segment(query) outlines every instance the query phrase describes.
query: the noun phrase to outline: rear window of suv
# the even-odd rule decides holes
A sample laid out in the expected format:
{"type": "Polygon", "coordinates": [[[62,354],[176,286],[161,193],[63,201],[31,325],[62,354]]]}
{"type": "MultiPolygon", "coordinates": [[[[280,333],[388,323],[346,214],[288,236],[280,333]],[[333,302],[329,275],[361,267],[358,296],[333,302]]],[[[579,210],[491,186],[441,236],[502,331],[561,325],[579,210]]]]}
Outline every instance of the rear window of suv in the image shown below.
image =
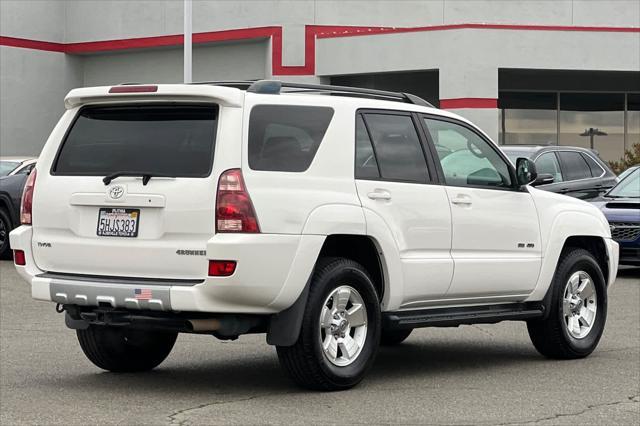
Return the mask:
{"type": "Polygon", "coordinates": [[[309,168],[333,116],[334,109],[327,107],[282,105],[258,105],[252,109],[249,122],[248,151],[250,169],[266,171],[303,172],[309,168]]]}
{"type": "Polygon", "coordinates": [[[94,106],[82,108],[71,127],[63,143],[53,167],[52,172],[57,175],[71,175],[104,176],[117,172],[135,172],[180,177],[205,177],[211,173],[217,125],[218,109],[215,105],[204,106],[196,105],[138,105],[134,106],[94,106]]]}

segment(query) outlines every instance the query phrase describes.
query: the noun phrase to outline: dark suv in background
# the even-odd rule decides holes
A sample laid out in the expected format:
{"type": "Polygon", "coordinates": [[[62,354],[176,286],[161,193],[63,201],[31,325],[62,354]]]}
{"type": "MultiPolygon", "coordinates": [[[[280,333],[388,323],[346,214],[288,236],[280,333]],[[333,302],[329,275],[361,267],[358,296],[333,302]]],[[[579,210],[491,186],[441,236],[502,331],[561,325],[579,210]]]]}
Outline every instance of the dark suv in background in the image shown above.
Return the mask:
{"type": "Polygon", "coordinates": [[[20,202],[24,186],[27,178],[35,166],[36,159],[29,157],[0,157],[0,259],[10,258],[9,232],[20,224],[20,202]]]}
{"type": "Polygon", "coordinates": [[[534,161],[537,169],[538,178],[532,185],[544,190],[564,194],[582,199],[592,199],[598,197],[614,186],[617,182],[616,176],[610,169],[606,163],[602,161],[596,152],[585,148],[564,146],[538,146],[516,145],[506,145],[500,147],[514,164],[517,158],[524,157],[534,161]]]}

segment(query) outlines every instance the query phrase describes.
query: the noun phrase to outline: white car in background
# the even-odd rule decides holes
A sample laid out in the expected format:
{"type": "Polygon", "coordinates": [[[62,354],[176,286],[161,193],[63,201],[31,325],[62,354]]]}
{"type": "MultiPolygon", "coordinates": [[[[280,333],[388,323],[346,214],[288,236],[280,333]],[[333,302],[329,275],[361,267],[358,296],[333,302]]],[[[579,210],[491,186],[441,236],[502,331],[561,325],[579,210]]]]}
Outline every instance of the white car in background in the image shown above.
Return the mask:
{"type": "Polygon", "coordinates": [[[0,177],[11,176],[18,174],[29,174],[35,165],[37,159],[30,157],[14,157],[4,156],[0,158],[0,177]]]}
{"type": "Polygon", "coordinates": [[[229,340],[248,333],[265,333],[285,369],[298,384],[314,389],[337,390],[356,386],[373,364],[379,344],[399,344],[416,328],[517,320],[526,321],[533,345],[546,357],[568,359],[586,357],[595,349],[605,327],[608,288],[615,280],[619,247],[611,238],[609,224],[598,208],[576,199],[529,187],[536,178],[535,163],[525,158],[517,159],[516,168],[486,135],[463,117],[435,108],[414,95],[342,87],[263,81],[174,85],[125,85],[72,90],[64,100],[67,110],[51,134],[26,185],[22,208],[22,226],[10,233],[17,271],[30,283],[33,298],[57,303],[87,357],[98,367],[112,371],[143,371],[156,367],[169,355],[179,332],[198,333],[229,340]],[[454,168],[436,149],[466,153],[465,169],[454,168]]]}

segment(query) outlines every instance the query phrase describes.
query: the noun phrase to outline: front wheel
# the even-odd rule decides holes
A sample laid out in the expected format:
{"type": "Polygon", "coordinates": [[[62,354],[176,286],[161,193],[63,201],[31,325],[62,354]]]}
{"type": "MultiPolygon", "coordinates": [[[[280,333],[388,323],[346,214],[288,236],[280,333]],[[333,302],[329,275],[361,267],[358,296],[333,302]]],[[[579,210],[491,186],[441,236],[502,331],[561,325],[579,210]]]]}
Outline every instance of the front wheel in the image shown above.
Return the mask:
{"type": "Polygon", "coordinates": [[[533,344],[540,353],[546,357],[558,359],[572,359],[586,357],[595,349],[603,333],[607,314],[607,294],[606,283],[600,267],[592,254],[585,250],[575,248],[564,253],[557,268],[552,284],[550,310],[546,319],[540,320],[531,320],[527,322],[528,331],[533,344]]]}
{"type": "Polygon", "coordinates": [[[365,269],[357,263],[347,259],[338,258],[320,259],[313,277],[299,337],[293,346],[277,346],[277,352],[281,364],[295,382],[304,387],[319,390],[343,390],[354,386],[360,382],[373,362],[379,346],[381,317],[378,297],[372,281],[365,269]]]}
{"type": "Polygon", "coordinates": [[[172,350],[178,334],[174,332],[164,332],[128,329],[123,327],[114,327],[90,325],[87,329],[77,331],[78,340],[83,351],[89,360],[99,368],[114,372],[138,372],[150,370],[162,363],[172,350]]]}

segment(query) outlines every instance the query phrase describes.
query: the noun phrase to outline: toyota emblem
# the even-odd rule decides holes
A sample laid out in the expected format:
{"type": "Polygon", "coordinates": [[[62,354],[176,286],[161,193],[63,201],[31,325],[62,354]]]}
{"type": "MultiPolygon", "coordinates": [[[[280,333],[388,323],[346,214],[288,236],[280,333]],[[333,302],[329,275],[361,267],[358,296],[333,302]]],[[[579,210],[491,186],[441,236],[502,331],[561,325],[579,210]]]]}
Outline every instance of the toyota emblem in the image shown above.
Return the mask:
{"type": "Polygon", "coordinates": [[[112,187],[108,190],[108,194],[110,198],[116,200],[116,199],[120,199],[124,194],[124,187],[120,186],[121,185],[117,185],[112,187]]]}

